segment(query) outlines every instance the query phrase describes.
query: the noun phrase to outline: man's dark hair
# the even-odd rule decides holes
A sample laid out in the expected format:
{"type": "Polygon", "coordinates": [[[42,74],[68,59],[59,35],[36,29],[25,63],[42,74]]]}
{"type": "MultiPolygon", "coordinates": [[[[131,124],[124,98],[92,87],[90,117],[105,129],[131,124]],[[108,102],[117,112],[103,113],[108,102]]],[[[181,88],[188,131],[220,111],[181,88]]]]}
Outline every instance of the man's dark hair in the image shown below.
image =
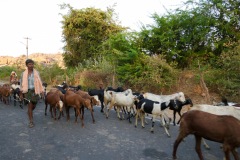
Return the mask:
{"type": "Polygon", "coordinates": [[[34,61],[31,59],[27,59],[25,62],[26,66],[28,63],[33,63],[34,65],[34,61]]]}

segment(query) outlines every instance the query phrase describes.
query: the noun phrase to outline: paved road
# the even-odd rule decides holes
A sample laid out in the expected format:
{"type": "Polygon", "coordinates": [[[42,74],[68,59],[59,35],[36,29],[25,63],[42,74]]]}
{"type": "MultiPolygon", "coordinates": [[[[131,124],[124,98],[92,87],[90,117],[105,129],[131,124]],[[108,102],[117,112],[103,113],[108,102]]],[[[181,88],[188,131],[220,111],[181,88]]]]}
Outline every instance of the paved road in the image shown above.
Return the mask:
{"type": "MultiPolygon", "coordinates": [[[[81,123],[74,124],[74,120],[73,109],[70,110],[70,121],[66,122],[66,117],[61,118],[59,121],[52,120],[49,113],[46,117],[44,114],[44,106],[43,102],[39,103],[34,112],[34,116],[35,128],[28,128],[27,109],[25,105],[23,110],[19,106],[14,107],[12,104],[8,106],[0,102],[0,160],[86,160],[153,160],[157,159],[162,160],[167,160],[172,159],[172,152],[173,144],[178,133],[178,126],[170,126],[170,130],[171,138],[168,138],[163,128],[159,127],[159,123],[156,123],[154,134],[150,133],[150,125],[146,125],[144,130],[140,126],[136,128],[126,120],[121,121],[117,119],[115,111],[111,111],[109,119],[106,119],[104,115],[100,111],[100,107],[95,107],[95,111],[94,114],[96,122],[95,124],[92,123],[90,114],[87,110],[85,113],[85,128],[81,128],[81,123]]],[[[188,136],[183,143],[180,144],[177,155],[179,160],[194,160],[198,159],[194,149],[194,136],[188,136]]],[[[202,149],[204,156],[206,160],[218,160],[223,159],[223,154],[218,143],[207,141],[211,148],[211,150],[202,149]]]]}

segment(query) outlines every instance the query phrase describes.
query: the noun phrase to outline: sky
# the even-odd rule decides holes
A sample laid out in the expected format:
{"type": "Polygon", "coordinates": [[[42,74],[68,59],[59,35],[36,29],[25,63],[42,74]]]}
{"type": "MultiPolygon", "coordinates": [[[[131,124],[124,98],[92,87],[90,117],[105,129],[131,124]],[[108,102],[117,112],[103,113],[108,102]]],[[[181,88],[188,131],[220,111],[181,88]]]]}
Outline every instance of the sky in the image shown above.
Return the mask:
{"type": "Polygon", "coordinates": [[[182,1],[180,0],[6,0],[0,2],[0,19],[1,23],[0,32],[0,56],[10,56],[17,57],[23,55],[35,53],[44,53],[48,54],[63,53],[62,49],[64,45],[62,41],[62,23],[61,25],[62,16],[59,14],[65,11],[60,9],[59,5],[64,3],[69,4],[75,9],[80,9],[90,7],[92,7],[106,11],[107,7],[115,5],[114,9],[122,26],[129,27],[133,30],[139,31],[140,25],[154,24],[151,16],[155,12],[161,15],[165,14],[166,10],[171,11],[180,5],[182,1]]]}

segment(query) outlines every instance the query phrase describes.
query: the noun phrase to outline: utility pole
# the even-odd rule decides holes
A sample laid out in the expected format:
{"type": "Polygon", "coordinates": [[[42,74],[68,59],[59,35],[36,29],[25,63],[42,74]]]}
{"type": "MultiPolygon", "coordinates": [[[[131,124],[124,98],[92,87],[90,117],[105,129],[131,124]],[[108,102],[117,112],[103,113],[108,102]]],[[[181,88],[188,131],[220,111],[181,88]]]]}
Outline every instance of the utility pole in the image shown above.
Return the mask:
{"type": "Polygon", "coordinates": [[[32,40],[28,37],[23,38],[26,39],[26,46],[27,56],[27,60],[28,58],[28,40],[32,40]]]}

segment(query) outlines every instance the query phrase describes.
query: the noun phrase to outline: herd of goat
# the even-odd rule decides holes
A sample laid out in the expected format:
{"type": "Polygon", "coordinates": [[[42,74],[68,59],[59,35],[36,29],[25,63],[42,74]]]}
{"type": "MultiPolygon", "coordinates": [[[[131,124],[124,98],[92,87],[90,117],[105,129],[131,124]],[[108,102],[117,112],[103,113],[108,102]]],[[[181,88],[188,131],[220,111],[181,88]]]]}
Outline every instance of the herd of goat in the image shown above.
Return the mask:
{"type": "MultiPolygon", "coordinates": [[[[176,113],[179,113],[180,118],[176,124],[180,124],[179,129],[179,133],[174,143],[172,156],[175,160],[176,158],[177,149],[179,145],[189,134],[193,134],[195,137],[195,149],[200,160],[204,159],[201,150],[201,142],[204,142],[205,147],[210,148],[203,139],[206,139],[217,142],[222,143],[222,148],[226,159],[230,160],[230,154],[231,152],[235,160],[239,160],[239,156],[237,152],[237,148],[240,147],[240,111],[239,104],[229,105],[226,99],[223,100],[223,106],[210,105],[204,104],[194,104],[190,98],[185,98],[184,92],[180,92],[168,95],[159,95],[151,93],[134,93],[131,89],[123,90],[123,88],[119,87],[115,89],[111,87],[107,87],[106,89],[92,89],[87,91],[82,91],[80,86],[75,87],[69,86],[65,82],[61,85],[56,86],[48,91],[43,98],[45,102],[45,115],[47,115],[47,107],[50,106],[51,117],[55,119],[60,119],[63,114],[64,116],[64,107],[68,121],[70,118],[69,111],[70,107],[74,108],[75,114],[75,123],[80,118],[82,126],[84,128],[84,109],[90,110],[93,123],[95,123],[94,115],[93,114],[94,106],[101,106],[101,110],[107,118],[109,118],[110,110],[114,108],[119,119],[124,119],[124,115],[127,114],[127,119],[131,124],[131,118],[135,116],[135,127],[137,127],[138,119],[141,118],[141,125],[144,129],[145,117],[151,115],[152,123],[151,132],[154,132],[154,124],[157,117],[159,117],[161,123],[165,130],[166,134],[170,137],[170,135],[168,131],[171,120],[168,115],[168,109],[173,110],[173,125],[176,125],[175,121],[176,119],[176,113]],[[188,111],[181,115],[181,110],[186,105],[190,106],[189,107],[188,111]],[[58,118],[57,116],[57,112],[59,112],[58,118]]],[[[18,85],[15,84],[11,86],[7,85],[0,85],[0,94],[1,98],[7,105],[7,98],[13,93],[14,102],[18,101],[22,108],[24,100],[18,85]],[[9,93],[5,93],[9,88],[9,93]]],[[[45,89],[48,84],[44,84],[45,89]]]]}

